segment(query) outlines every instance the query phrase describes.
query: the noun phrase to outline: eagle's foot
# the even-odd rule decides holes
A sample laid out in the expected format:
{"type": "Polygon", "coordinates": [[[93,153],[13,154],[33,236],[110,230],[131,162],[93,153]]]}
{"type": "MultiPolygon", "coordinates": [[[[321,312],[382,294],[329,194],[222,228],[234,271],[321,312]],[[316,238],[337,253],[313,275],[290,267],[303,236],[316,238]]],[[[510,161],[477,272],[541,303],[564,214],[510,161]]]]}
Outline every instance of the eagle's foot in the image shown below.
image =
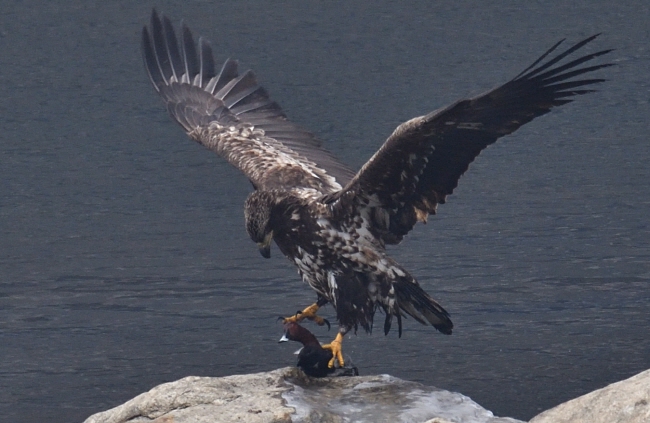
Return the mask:
{"type": "Polygon", "coordinates": [[[328,320],[316,315],[316,313],[320,307],[318,303],[315,303],[298,312],[294,315],[290,317],[283,318],[283,323],[298,323],[303,320],[306,319],[313,321],[320,326],[327,325],[329,330],[331,328],[330,324],[328,320]]]}
{"type": "Polygon", "coordinates": [[[344,361],[342,353],[342,346],[343,334],[339,332],[334,340],[330,343],[322,346],[323,349],[330,349],[332,352],[333,358],[329,361],[328,366],[329,368],[333,368],[335,364],[335,361],[338,361],[340,367],[343,368],[344,366],[344,361]]]}

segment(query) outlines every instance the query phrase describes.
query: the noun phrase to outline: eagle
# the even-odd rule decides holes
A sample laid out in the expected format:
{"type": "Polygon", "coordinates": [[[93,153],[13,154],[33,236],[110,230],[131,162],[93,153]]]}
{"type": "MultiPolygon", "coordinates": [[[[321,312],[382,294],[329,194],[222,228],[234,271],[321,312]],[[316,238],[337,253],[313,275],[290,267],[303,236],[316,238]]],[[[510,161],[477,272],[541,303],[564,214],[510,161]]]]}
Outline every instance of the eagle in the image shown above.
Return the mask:
{"type": "Polygon", "coordinates": [[[376,311],[380,310],[385,316],[383,330],[387,335],[395,319],[401,338],[402,319],[408,316],[445,334],[451,334],[453,326],[449,313],[422,288],[414,276],[387,254],[386,245],[399,244],[418,222],[425,222],[456,188],[460,177],[484,148],[555,107],[569,103],[577,96],[593,92],[593,85],[606,80],[584,76],[613,64],[592,62],[612,50],[604,50],[576,57],[574,53],[595,39],[599,34],[589,37],[560,53],[555,51],[563,40],[555,44],[521,73],[503,85],[472,98],[464,99],[399,125],[372,157],[356,172],[325,150],[317,137],[289,120],[280,107],[258,83],[253,71],[238,72],[238,62],[228,58],[217,71],[210,44],[202,37],[196,43],[189,28],[183,23],[178,38],[170,20],[153,9],[149,28],[145,25],[142,32],[142,47],[144,63],[153,86],[163,99],[172,118],[182,126],[190,138],[215,152],[237,168],[250,180],[254,189],[244,203],[245,228],[264,258],[270,257],[270,245],[273,240],[281,252],[297,266],[300,276],[317,294],[316,302],[284,320],[285,324],[310,319],[323,326],[326,321],[316,314],[319,308],[329,303],[335,309],[339,327],[335,339],[323,347],[333,351],[328,366],[343,365],[342,342],[345,334],[360,327],[370,333],[376,311]]]}

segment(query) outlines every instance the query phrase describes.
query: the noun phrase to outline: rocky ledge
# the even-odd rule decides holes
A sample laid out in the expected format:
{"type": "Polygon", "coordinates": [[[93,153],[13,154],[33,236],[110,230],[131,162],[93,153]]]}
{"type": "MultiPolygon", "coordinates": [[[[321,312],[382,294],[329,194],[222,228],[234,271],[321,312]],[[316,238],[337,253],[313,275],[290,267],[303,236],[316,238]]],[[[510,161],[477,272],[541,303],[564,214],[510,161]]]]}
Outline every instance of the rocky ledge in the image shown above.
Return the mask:
{"type": "MultiPolygon", "coordinates": [[[[163,384],[113,409],[96,414],[88,418],[84,423],[161,423],[272,422],[368,422],[487,423],[524,423],[511,418],[497,417],[464,395],[398,379],[387,375],[314,379],[307,377],[296,368],[284,368],[272,372],[216,378],[204,377],[187,377],[175,382],[163,384]]],[[[569,422],[612,423],[618,422],[637,423],[650,421],[650,370],[545,411],[532,419],[531,423],[569,422]]]]}

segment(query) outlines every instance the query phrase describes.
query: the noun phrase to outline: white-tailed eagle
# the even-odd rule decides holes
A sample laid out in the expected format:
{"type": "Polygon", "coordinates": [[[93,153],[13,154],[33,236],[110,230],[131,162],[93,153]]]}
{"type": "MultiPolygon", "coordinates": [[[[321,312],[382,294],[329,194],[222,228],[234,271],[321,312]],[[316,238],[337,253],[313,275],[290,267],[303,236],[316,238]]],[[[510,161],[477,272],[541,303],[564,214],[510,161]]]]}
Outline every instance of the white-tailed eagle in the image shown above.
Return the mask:
{"type": "Polygon", "coordinates": [[[360,326],[371,331],[375,311],[379,308],[385,313],[384,332],[388,332],[395,317],[401,337],[403,316],[408,315],[423,324],[430,324],[444,334],[451,334],[453,325],[446,310],[422,289],[416,279],[386,253],[385,244],[398,244],[418,221],[424,222],[457,186],[460,177],[484,148],[555,107],[571,102],[575,96],[593,92],[587,87],[605,80],[598,78],[585,79],[584,75],[612,64],[587,64],[611,50],[605,50],[575,58],[574,53],[597,36],[592,36],[549,59],[561,42],[557,43],[515,78],[501,86],[478,96],[460,101],[399,125],[382,146],[358,172],[353,171],[324,149],[314,135],[289,121],[281,109],[258,83],[252,71],[238,73],[237,62],[228,59],[217,72],[210,45],[202,38],[196,44],[190,30],[183,24],[179,42],[170,20],[153,10],[150,28],[145,26],[142,35],[144,62],[152,83],[166,104],[169,112],[192,139],[212,150],[243,172],[255,188],[245,203],[246,230],[264,257],[269,257],[271,240],[297,266],[301,276],[317,293],[318,301],[285,322],[297,321],[307,318],[323,323],[315,311],[328,302],[336,309],[339,331],[334,341],[325,347],[332,349],[331,368],[336,359],[342,367],[341,342],[345,333],[360,326]]]}

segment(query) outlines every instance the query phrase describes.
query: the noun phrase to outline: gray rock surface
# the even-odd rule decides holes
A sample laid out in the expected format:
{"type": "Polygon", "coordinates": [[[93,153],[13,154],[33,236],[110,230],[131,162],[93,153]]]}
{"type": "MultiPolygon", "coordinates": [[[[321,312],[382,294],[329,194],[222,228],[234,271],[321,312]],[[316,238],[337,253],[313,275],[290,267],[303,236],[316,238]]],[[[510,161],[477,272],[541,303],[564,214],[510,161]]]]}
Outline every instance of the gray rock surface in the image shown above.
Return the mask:
{"type": "Polygon", "coordinates": [[[532,419],[529,423],[650,423],[650,369],[625,380],[621,381],[559,405],[540,414],[532,419]]]}
{"type": "Polygon", "coordinates": [[[110,410],[96,414],[88,418],[84,423],[120,423],[124,422],[135,423],[143,422],[168,423],[204,423],[237,421],[254,423],[271,422],[291,422],[290,416],[295,409],[285,406],[281,394],[289,389],[284,382],[285,368],[273,372],[215,378],[190,376],[173,382],[160,385],[110,410]]]}
{"type": "Polygon", "coordinates": [[[341,422],[345,421],[364,422],[493,423],[524,423],[510,418],[497,418],[466,396],[398,379],[387,375],[314,379],[308,378],[296,368],[286,368],[265,373],[231,376],[218,378],[200,377],[187,377],[178,381],[161,385],[113,409],[96,414],[88,418],[84,423],[155,423],[278,422],[341,422]]]}
{"type": "MultiPolygon", "coordinates": [[[[494,417],[491,412],[483,408],[466,396],[385,375],[314,379],[307,377],[296,368],[286,368],[264,373],[231,376],[218,378],[202,377],[187,377],[178,381],[161,385],[113,409],[96,414],[88,418],[85,423],[164,423],[269,422],[386,422],[468,423],[524,423],[515,419],[494,417]]],[[[626,380],[615,383],[546,411],[532,419],[529,423],[650,423],[650,369],[626,380]]]]}

